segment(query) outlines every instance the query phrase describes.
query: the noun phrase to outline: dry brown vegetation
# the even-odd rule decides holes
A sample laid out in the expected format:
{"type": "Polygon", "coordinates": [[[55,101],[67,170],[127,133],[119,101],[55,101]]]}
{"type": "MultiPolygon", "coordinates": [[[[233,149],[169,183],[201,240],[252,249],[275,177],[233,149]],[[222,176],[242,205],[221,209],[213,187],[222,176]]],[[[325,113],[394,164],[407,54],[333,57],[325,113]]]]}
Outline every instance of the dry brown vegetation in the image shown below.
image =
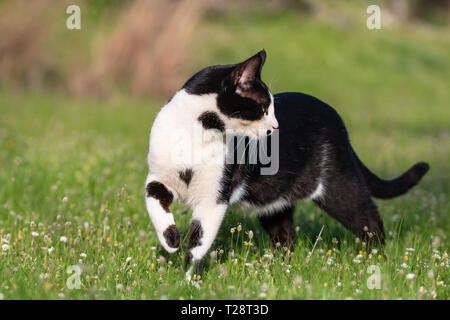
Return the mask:
{"type": "Polygon", "coordinates": [[[50,39],[53,19],[49,19],[49,15],[51,14],[49,1],[34,1],[18,0],[16,1],[4,1],[0,7],[0,82],[6,82],[11,85],[18,84],[28,86],[41,86],[44,79],[52,73],[55,68],[52,52],[44,50],[50,39]]]}
{"type": "Polygon", "coordinates": [[[75,93],[90,94],[110,94],[118,84],[128,84],[132,93],[140,95],[150,94],[157,95],[164,95],[174,91],[181,85],[186,76],[185,64],[189,41],[193,31],[201,17],[205,7],[198,1],[185,0],[176,2],[139,0],[132,3],[125,9],[111,35],[103,39],[99,39],[99,44],[95,50],[91,64],[76,74],[69,83],[70,90],[75,93]]]}

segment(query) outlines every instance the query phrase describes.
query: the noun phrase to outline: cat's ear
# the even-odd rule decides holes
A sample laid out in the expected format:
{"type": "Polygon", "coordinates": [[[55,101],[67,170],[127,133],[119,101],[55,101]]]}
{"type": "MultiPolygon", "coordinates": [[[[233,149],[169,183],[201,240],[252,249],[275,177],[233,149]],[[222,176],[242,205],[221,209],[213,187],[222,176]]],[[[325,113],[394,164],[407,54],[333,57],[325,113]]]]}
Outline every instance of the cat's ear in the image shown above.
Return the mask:
{"type": "Polygon", "coordinates": [[[243,62],[238,64],[235,68],[232,73],[233,82],[237,89],[238,94],[240,90],[244,90],[250,87],[253,82],[257,79],[260,79],[261,71],[266,58],[266,53],[264,49],[253,56],[243,62]]]}

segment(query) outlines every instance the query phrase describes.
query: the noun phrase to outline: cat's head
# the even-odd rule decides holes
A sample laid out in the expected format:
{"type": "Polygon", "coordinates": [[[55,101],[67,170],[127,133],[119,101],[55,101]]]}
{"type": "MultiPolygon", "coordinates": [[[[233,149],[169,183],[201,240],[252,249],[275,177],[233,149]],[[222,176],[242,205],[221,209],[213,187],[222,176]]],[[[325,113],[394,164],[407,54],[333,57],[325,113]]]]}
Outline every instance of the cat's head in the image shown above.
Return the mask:
{"type": "Polygon", "coordinates": [[[183,87],[190,94],[203,95],[212,93],[217,95],[216,102],[216,106],[211,106],[211,113],[217,112],[219,117],[217,120],[222,121],[224,130],[230,129],[240,134],[254,137],[271,134],[273,130],[278,128],[278,122],[275,116],[274,109],[274,101],[273,96],[267,86],[261,79],[261,71],[266,58],[266,52],[263,50],[253,56],[240,63],[231,65],[221,65],[208,67],[202,70],[189,79],[183,87]]]}

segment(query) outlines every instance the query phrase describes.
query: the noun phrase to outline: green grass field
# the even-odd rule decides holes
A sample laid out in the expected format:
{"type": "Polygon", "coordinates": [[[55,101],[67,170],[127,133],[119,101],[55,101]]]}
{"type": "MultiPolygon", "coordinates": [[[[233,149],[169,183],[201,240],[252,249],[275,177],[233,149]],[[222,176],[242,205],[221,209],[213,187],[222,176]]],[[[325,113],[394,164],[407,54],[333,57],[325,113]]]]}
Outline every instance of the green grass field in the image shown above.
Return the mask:
{"type": "MultiPolygon", "coordinates": [[[[149,130],[162,101],[138,99],[121,96],[109,101],[76,99],[59,93],[19,92],[1,88],[0,95],[0,233],[2,243],[0,259],[0,299],[364,299],[448,299],[450,208],[449,204],[450,178],[449,162],[450,150],[450,43],[447,30],[437,31],[418,30],[414,33],[403,29],[368,31],[364,24],[349,26],[314,21],[294,14],[260,13],[243,20],[239,16],[209,19],[190,55],[198,66],[239,61],[264,47],[268,54],[263,76],[274,92],[299,91],[314,95],[333,106],[342,116],[349,130],[353,146],[367,166],[382,177],[395,177],[420,160],[430,162],[431,169],[422,182],[405,196],[389,201],[377,201],[387,232],[385,252],[366,252],[365,247],[341,226],[309,202],[299,202],[295,215],[298,237],[295,253],[288,255],[272,251],[269,239],[253,217],[238,211],[227,214],[210,256],[205,259],[205,271],[195,286],[184,281],[183,262],[186,244],[175,254],[169,256],[159,245],[145,208],[144,184],[147,171],[146,156],[149,130]],[[80,289],[69,289],[66,281],[73,279],[66,269],[73,265],[80,265],[80,289]],[[374,269],[380,272],[380,289],[369,289],[366,284],[374,269]],[[231,234],[230,229],[239,225],[243,230],[231,234]],[[315,242],[323,225],[322,237],[315,242]]],[[[175,218],[184,238],[189,225],[190,212],[183,204],[173,204],[175,218]]]]}

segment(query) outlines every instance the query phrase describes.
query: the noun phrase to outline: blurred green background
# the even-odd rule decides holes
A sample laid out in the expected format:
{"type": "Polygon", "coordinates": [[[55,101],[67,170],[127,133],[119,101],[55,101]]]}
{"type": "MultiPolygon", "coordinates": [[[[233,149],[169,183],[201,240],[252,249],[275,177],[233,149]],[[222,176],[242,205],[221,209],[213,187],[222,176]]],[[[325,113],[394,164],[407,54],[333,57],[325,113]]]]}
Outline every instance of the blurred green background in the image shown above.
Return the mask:
{"type": "Polygon", "coordinates": [[[153,117],[163,104],[195,72],[207,65],[237,63],[265,47],[268,55],[262,78],[274,92],[298,91],[314,95],[337,109],[348,126],[355,149],[376,169],[399,172],[418,159],[432,162],[433,172],[448,177],[450,111],[449,100],[450,61],[449,1],[390,0],[376,1],[381,9],[381,29],[369,30],[366,25],[368,1],[311,0],[236,1],[120,1],[116,0],[80,1],[4,1],[0,2],[0,86],[2,138],[4,147],[12,133],[40,139],[60,129],[60,136],[90,132],[111,139],[115,136],[129,146],[134,145],[144,154],[153,117]],[[74,3],[81,7],[81,30],[66,29],[66,6],[74,3]]]}
{"type": "MultiPolygon", "coordinates": [[[[298,91],[313,95],[334,107],[346,122],[353,146],[367,166],[382,177],[394,177],[419,160],[430,162],[431,170],[417,188],[402,198],[379,203],[380,211],[389,232],[388,247],[400,255],[404,247],[418,245],[425,250],[448,250],[450,171],[450,56],[449,1],[403,0],[368,1],[358,0],[188,1],[100,0],[92,1],[0,0],[0,186],[0,235],[9,241],[8,260],[0,260],[0,291],[8,297],[56,297],[57,280],[47,288],[33,284],[33,279],[41,279],[39,274],[65,273],[61,266],[77,262],[80,252],[93,248],[87,255],[97,260],[103,251],[89,243],[95,232],[81,237],[77,232],[86,222],[101,229],[106,218],[114,225],[121,225],[131,220],[136,227],[128,232],[130,239],[120,233],[114,239],[136,250],[158,244],[144,206],[143,189],[147,170],[146,155],[151,124],[159,109],[193,73],[208,65],[236,63],[264,48],[268,53],[262,76],[273,92],[298,91]],[[25,242],[20,234],[30,231],[30,221],[41,221],[56,245],[61,234],[74,238],[73,248],[57,256],[43,256],[35,242],[25,242]],[[81,30],[66,29],[66,6],[77,3],[81,9],[81,30]],[[368,30],[366,8],[372,4],[381,6],[381,30],[368,30]],[[74,223],[62,231],[49,228],[59,223],[61,217],[74,223]],[[34,252],[42,259],[39,264],[22,253],[34,252]],[[135,238],[146,243],[135,247],[135,238]],[[129,204],[122,203],[124,193],[129,204]]],[[[314,221],[320,210],[307,204],[298,208],[295,221],[313,242],[323,224],[327,225],[323,238],[342,235],[343,229],[324,214],[314,221]]],[[[392,289],[404,286],[400,281],[383,294],[368,293],[367,297],[377,298],[415,297],[416,287],[405,293],[392,289]]],[[[336,296],[324,289],[307,297],[345,297],[348,293],[336,296]]],[[[186,231],[188,220],[174,209],[182,230],[186,231]]],[[[433,284],[440,297],[448,297],[448,291],[433,284]]],[[[227,225],[244,219],[231,217],[223,223],[227,225]]],[[[114,247],[111,260],[124,254],[114,247]]],[[[442,277],[448,279],[448,258],[442,277]]],[[[196,297],[210,297],[210,292],[202,291],[196,297]]],[[[226,231],[219,238],[219,247],[228,235],[226,231]]],[[[392,266],[389,273],[398,274],[397,266],[392,266]]],[[[257,230],[257,225],[251,218],[248,223],[257,230]]],[[[169,298],[185,293],[174,291],[169,298]]],[[[242,292],[232,297],[249,297],[242,292]]],[[[72,292],[75,298],[87,295],[72,292]]],[[[130,296],[141,297],[134,290],[130,296]]],[[[147,255],[141,261],[152,261],[147,255]]],[[[231,297],[225,291],[220,297],[231,297]]]]}

